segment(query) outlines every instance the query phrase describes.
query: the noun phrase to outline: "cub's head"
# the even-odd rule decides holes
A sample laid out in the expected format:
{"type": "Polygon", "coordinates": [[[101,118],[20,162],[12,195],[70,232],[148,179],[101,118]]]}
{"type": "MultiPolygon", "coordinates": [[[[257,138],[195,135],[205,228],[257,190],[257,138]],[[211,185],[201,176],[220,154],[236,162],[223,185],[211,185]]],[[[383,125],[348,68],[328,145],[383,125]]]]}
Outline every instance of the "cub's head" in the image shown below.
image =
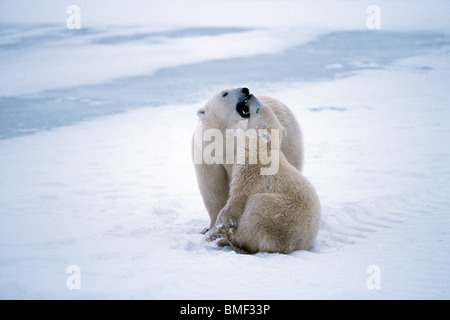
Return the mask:
{"type": "Polygon", "coordinates": [[[240,122],[249,119],[250,115],[248,100],[252,95],[250,93],[248,88],[237,88],[233,89],[226,89],[219,92],[210,99],[205,105],[196,112],[200,120],[204,120],[208,122],[210,127],[214,127],[219,129],[236,128],[238,127],[240,122]]]}
{"type": "Polygon", "coordinates": [[[263,105],[254,95],[250,95],[248,99],[243,102],[249,109],[249,113],[250,115],[248,121],[247,128],[255,129],[258,133],[258,138],[262,143],[267,142],[265,143],[271,144],[272,137],[276,137],[279,139],[276,145],[281,146],[282,137],[287,135],[285,128],[281,124],[276,116],[273,112],[269,106],[263,105]]]}

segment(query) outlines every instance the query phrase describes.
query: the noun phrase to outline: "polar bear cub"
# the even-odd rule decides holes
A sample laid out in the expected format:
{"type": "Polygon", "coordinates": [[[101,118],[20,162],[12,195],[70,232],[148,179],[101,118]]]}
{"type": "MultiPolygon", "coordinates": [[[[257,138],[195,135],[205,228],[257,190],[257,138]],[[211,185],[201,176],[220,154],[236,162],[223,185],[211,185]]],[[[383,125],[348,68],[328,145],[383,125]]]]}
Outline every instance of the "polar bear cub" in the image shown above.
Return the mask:
{"type": "Polygon", "coordinates": [[[293,166],[288,162],[280,147],[283,137],[286,132],[269,106],[264,105],[252,94],[244,102],[249,108],[248,129],[255,129],[257,133],[256,138],[258,143],[249,142],[245,147],[246,162],[234,164],[232,170],[232,179],[229,200],[219,213],[214,226],[206,235],[207,240],[211,241],[220,238],[219,245],[230,245],[235,251],[243,253],[270,252],[288,253],[297,250],[307,250],[311,248],[319,229],[321,210],[319,199],[311,183],[293,166]],[[261,147],[279,156],[279,165],[276,172],[269,174],[260,174],[266,166],[260,161],[261,147]],[[258,160],[254,163],[248,162],[253,154],[257,154],[258,160]]]}

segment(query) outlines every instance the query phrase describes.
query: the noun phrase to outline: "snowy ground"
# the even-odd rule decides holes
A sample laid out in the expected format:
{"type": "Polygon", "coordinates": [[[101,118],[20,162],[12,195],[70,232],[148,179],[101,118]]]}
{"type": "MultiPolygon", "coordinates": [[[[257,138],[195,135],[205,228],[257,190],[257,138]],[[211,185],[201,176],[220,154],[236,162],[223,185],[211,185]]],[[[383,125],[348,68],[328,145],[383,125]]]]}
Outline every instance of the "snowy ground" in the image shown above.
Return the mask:
{"type": "MultiPolygon", "coordinates": [[[[222,24],[205,20],[206,26],[193,29],[192,20],[183,20],[170,33],[165,25],[133,27],[125,30],[92,28],[79,38],[57,38],[58,28],[52,25],[32,29],[25,27],[13,34],[11,24],[3,29],[0,68],[13,82],[2,76],[0,162],[0,299],[51,298],[76,299],[138,298],[151,299],[405,299],[450,299],[450,211],[450,91],[450,39],[439,19],[422,18],[415,27],[398,23],[387,30],[391,12],[421,12],[423,3],[418,0],[402,11],[401,2],[383,11],[387,24],[372,41],[361,41],[370,35],[335,18],[336,30],[328,19],[309,20],[302,35],[292,16],[284,27],[270,22],[264,30],[254,17],[249,22],[243,18],[224,28],[227,12],[222,15],[222,24]],[[306,155],[304,173],[316,187],[322,204],[322,223],[315,246],[311,251],[297,251],[289,255],[271,254],[242,255],[206,242],[199,232],[210,223],[196,184],[190,157],[190,139],[196,120],[196,110],[215,92],[226,86],[248,86],[253,93],[270,95],[284,101],[295,113],[303,130],[306,155]],[[82,57],[98,70],[76,71],[82,64],[73,66],[73,78],[62,77],[55,69],[66,64],[67,55],[58,65],[32,62],[28,59],[43,56],[56,49],[66,53],[96,51],[97,58],[82,57]],[[68,290],[66,269],[73,264],[80,268],[81,289],[68,290]],[[98,57],[109,57],[126,63],[104,75],[98,57]],[[152,60],[123,60],[128,45],[134,55],[149,54],[152,60]],[[253,45],[219,50],[224,41],[253,45]],[[236,77],[234,71],[245,65],[248,73],[236,77]],[[216,50],[198,55],[211,42],[216,50]],[[220,71],[220,76],[203,79],[211,71],[220,71]],[[375,277],[381,288],[369,289],[375,277]],[[38,44],[35,39],[47,39],[47,45],[38,44]],[[97,44],[100,40],[108,42],[107,48],[97,44]],[[192,51],[178,60],[181,52],[192,51]],[[19,67],[28,60],[27,70],[19,67]],[[192,40],[201,46],[191,48],[192,40]],[[260,73],[258,65],[268,69],[260,73]],[[69,49],[60,44],[69,42],[69,49]]],[[[253,2],[257,10],[272,9],[286,15],[293,2],[286,1],[280,10],[271,1],[253,2]]],[[[330,2],[323,1],[325,13],[331,18],[330,2]]],[[[334,6],[338,12],[346,12],[342,7],[334,6]]]]}

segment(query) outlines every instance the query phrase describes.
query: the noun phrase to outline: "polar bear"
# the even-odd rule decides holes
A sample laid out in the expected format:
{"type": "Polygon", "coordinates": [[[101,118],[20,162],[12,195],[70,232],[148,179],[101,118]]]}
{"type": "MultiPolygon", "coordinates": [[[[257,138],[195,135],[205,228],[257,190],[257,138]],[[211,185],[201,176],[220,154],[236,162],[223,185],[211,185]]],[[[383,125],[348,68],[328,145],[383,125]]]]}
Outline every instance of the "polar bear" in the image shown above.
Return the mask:
{"type": "MultiPolygon", "coordinates": [[[[223,89],[215,95],[201,108],[197,112],[199,128],[195,130],[200,132],[201,136],[208,130],[213,128],[219,130],[225,138],[227,129],[237,129],[249,119],[249,109],[242,103],[250,96],[250,92],[248,88],[223,89]]],[[[226,163],[225,154],[223,154],[223,160],[218,163],[207,164],[201,160],[199,164],[194,161],[194,165],[198,184],[203,201],[210,217],[210,226],[201,232],[204,233],[214,226],[218,213],[225,205],[229,197],[229,193],[232,171],[232,163],[226,163]]],[[[298,170],[302,170],[303,160],[303,145],[300,127],[292,111],[285,105],[276,99],[265,96],[257,96],[258,100],[263,104],[271,108],[283,127],[285,128],[287,134],[283,141],[282,151],[288,161],[298,170]]],[[[192,153],[201,152],[208,145],[208,141],[195,142],[194,136],[192,142],[192,153]]]]}
{"type": "Polygon", "coordinates": [[[254,143],[250,141],[245,146],[245,162],[233,164],[230,196],[224,208],[220,211],[214,226],[206,235],[207,240],[211,241],[220,238],[219,245],[230,244],[235,251],[243,253],[270,252],[289,253],[295,250],[307,250],[311,248],[319,229],[321,210],[319,199],[313,186],[297,169],[288,162],[281,149],[283,132],[285,130],[278,119],[269,107],[260,103],[254,96],[250,95],[243,103],[249,107],[248,130],[257,129],[258,133],[248,137],[258,141],[254,143]],[[268,150],[279,157],[279,165],[276,171],[271,174],[261,174],[261,170],[268,165],[262,163],[261,156],[268,150]],[[251,154],[255,154],[259,157],[253,164],[250,160],[251,154]],[[264,153],[259,152],[264,146],[264,153]]]}

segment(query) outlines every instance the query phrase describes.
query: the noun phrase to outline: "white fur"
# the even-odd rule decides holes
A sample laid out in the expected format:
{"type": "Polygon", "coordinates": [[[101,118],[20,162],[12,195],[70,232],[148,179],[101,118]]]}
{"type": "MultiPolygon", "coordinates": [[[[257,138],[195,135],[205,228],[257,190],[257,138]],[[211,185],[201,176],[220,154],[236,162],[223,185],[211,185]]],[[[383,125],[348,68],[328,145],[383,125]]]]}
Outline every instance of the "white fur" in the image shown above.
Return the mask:
{"type": "Polygon", "coordinates": [[[251,98],[248,124],[249,128],[260,128],[271,132],[273,139],[269,139],[258,137],[258,144],[249,143],[247,148],[247,161],[254,150],[265,146],[279,157],[279,170],[269,175],[261,174],[261,169],[268,165],[259,161],[254,164],[248,162],[241,164],[237,163],[233,165],[232,185],[227,203],[220,212],[213,228],[208,232],[207,237],[209,241],[219,238],[223,238],[218,244],[223,245],[230,244],[236,251],[244,253],[269,252],[289,253],[295,250],[308,250],[313,244],[319,228],[321,211],[319,199],[311,183],[295,168],[289,163],[283,153],[279,150],[282,145],[282,135],[278,134],[283,128],[279,121],[269,107],[262,105],[256,98],[251,98]]]}
{"type": "MultiPolygon", "coordinates": [[[[198,185],[206,208],[210,217],[210,229],[214,226],[218,213],[225,205],[229,197],[229,187],[232,177],[232,164],[227,164],[224,158],[221,164],[209,164],[203,163],[194,165],[197,177],[198,185]]],[[[203,108],[199,109],[197,113],[200,121],[201,129],[200,134],[211,128],[221,130],[224,140],[226,136],[226,129],[234,129],[247,127],[246,120],[241,117],[236,111],[236,105],[242,89],[237,87],[236,89],[226,89],[219,92],[208,101],[203,108]],[[225,97],[222,96],[227,93],[225,97]]],[[[276,116],[286,132],[281,149],[288,162],[293,165],[296,169],[301,170],[303,162],[303,149],[302,136],[299,125],[294,115],[288,107],[276,99],[264,96],[257,96],[257,99],[264,105],[268,106],[276,116]]],[[[198,144],[193,138],[192,147],[193,154],[201,148],[200,152],[209,143],[205,142],[198,144]]],[[[225,140],[223,144],[225,147],[225,140]]]]}

